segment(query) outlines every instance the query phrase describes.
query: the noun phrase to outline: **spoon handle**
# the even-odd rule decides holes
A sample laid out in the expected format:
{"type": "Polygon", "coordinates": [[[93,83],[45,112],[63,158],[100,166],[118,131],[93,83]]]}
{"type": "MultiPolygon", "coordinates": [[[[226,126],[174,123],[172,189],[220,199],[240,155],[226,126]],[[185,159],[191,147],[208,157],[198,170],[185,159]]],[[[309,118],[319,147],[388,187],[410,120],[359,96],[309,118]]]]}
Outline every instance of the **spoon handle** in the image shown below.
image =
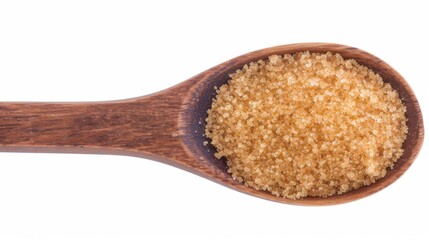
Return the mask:
{"type": "Polygon", "coordinates": [[[174,148],[180,145],[180,139],[178,139],[177,118],[179,111],[176,103],[163,98],[161,94],[152,96],[119,101],[103,102],[73,103],[0,103],[0,151],[27,152],[62,152],[122,154],[135,155],[152,158],[163,157],[174,148]]]}

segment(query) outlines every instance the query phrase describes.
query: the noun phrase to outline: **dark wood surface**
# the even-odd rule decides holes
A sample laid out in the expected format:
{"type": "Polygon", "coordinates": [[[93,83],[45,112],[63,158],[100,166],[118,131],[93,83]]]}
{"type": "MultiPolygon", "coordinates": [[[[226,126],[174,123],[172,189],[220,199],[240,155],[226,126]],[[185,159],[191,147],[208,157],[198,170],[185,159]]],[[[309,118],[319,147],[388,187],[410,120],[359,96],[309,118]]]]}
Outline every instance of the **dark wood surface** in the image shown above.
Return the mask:
{"type": "Polygon", "coordinates": [[[52,152],[75,153],[117,154],[141,157],[158,161],[186,170],[231,188],[251,195],[278,202],[303,205],[328,205],[348,202],[367,196],[380,190],[391,184],[405,172],[415,159],[422,145],[424,131],[421,111],[417,100],[412,90],[403,77],[383,61],[372,55],[356,48],[334,44],[316,43],[304,43],[280,46],[257,51],[240,56],[210,69],[176,86],[152,95],[118,101],[67,103],[30,103],[8,102],[0,103],[0,151],[23,152],[52,152]],[[225,161],[214,158],[214,146],[203,146],[204,121],[207,115],[207,111],[215,94],[214,87],[227,83],[228,75],[245,64],[275,54],[293,53],[306,50],[313,52],[330,52],[339,53],[346,58],[353,58],[361,64],[368,66],[378,73],[397,90],[407,108],[407,113],[409,133],[404,144],[405,153],[398,161],[393,170],[389,170],[387,175],[372,185],[340,195],[326,198],[311,197],[298,200],[293,200],[276,197],[267,192],[254,190],[234,181],[228,173],[225,161]]]}

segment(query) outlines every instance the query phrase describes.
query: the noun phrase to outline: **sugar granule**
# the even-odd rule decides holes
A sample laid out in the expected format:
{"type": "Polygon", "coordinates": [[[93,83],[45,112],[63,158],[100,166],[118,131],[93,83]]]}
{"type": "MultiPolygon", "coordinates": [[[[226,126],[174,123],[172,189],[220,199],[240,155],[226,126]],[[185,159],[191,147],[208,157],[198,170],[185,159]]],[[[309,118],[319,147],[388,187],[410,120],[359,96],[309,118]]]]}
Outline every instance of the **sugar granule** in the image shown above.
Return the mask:
{"type": "Polygon", "coordinates": [[[293,199],[297,199],[309,196],[325,197],[346,192],[372,183],[386,175],[387,168],[392,168],[403,153],[402,144],[406,138],[407,130],[405,114],[406,110],[397,92],[376,73],[352,59],[344,60],[340,54],[300,52],[292,55],[272,55],[267,59],[249,63],[231,75],[228,83],[216,89],[217,95],[208,111],[205,133],[217,150],[216,158],[225,157],[233,178],[257,190],[266,190],[277,196],[293,199]]]}

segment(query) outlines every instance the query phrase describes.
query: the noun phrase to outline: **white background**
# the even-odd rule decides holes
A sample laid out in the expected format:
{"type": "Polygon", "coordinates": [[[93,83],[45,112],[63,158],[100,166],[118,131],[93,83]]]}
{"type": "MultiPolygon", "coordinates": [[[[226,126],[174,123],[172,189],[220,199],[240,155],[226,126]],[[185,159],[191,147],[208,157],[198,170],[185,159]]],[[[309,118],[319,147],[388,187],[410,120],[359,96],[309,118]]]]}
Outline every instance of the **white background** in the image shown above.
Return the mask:
{"type": "MultiPolygon", "coordinates": [[[[427,35],[429,18],[423,1],[277,1],[215,1],[211,2],[194,1],[84,1],[0,1],[0,101],[90,101],[119,99],[145,95],[174,85],[221,62],[253,50],[283,44],[314,41],[339,43],[358,47],[372,53],[386,61],[403,75],[414,89],[424,113],[429,112],[429,101],[427,92],[429,41],[427,35]]],[[[370,197],[348,204],[326,207],[302,207],[275,203],[244,195],[178,169],[148,160],[121,156],[0,153],[0,239],[248,239],[252,237],[259,239],[287,238],[348,239],[360,239],[364,236],[376,239],[411,236],[415,239],[428,239],[429,196],[426,191],[429,178],[428,148],[424,146],[417,160],[403,177],[386,189],[370,197]]]]}

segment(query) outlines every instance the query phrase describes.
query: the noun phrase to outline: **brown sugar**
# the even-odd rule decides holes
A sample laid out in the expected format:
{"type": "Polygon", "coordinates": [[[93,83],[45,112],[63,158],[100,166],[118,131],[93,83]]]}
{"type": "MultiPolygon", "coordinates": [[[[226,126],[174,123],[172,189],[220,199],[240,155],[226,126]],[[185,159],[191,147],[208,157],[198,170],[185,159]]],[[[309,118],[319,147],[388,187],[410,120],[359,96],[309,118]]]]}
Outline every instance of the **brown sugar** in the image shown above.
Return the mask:
{"type": "Polygon", "coordinates": [[[406,109],[396,91],[376,73],[352,59],[345,60],[338,54],[301,52],[291,55],[272,55],[268,59],[250,63],[230,75],[231,79],[217,90],[217,95],[209,109],[205,133],[217,150],[216,158],[225,157],[233,178],[258,190],[266,190],[277,196],[294,199],[310,196],[320,196],[324,197],[343,193],[373,183],[385,175],[387,168],[391,168],[403,153],[402,144],[406,137],[407,130],[405,114],[406,109]]]}

